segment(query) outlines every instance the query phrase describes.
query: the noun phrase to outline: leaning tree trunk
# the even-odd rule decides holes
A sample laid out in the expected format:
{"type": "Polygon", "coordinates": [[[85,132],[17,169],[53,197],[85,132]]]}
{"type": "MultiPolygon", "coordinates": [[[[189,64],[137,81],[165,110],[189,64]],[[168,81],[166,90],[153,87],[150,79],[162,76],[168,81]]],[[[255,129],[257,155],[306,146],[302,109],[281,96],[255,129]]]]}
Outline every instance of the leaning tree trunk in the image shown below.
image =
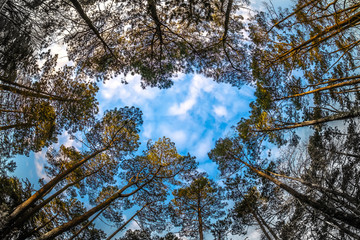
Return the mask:
{"type": "Polygon", "coordinates": [[[126,227],[126,225],[134,219],[148,204],[146,204],[139,210],[130,218],[116,230],[105,240],[109,240],[111,239],[119,232],[126,227]]]}
{"type": "Polygon", "coordinates": [[[328,216],[341,221],[357,229],[360,229],[360,217],[355,215],[340,211],[335,208],[327,206],[323,201],[319,200],[314,200],[307,196],[297,191],[288,185],[259,170],[248,163],[235,156],[232,154],[233,157],[238,160],[259,176],[264,178],[272,182],[287,192],[300,201],[321,212],[328,216]]]}
{"type": "Polygon", "coordinates": [[[5,238],[6,235],[11,232],[13,223],[16,221],[22,221],[22,214],[23,214],[41,198],[47,194],[57,184],[69,174],[77,168],[100,153],[108,149],[108,147],[104,147],[106,148],[101,149],[86,157],[58,175],[46,184],[35,193],[29,198],[21,204],[8,216],[6,221],[1,230],[0,238],[5,238]]]}
{"type": "Polygon", "coordinates": [[[255,212],[252,207],[249,207],[250,210],[253,216],[260,227],[262,231],[268,240],[272,240],[272,239],[269,234],[266,230],[263,224],[260,220],[255,212]]]}

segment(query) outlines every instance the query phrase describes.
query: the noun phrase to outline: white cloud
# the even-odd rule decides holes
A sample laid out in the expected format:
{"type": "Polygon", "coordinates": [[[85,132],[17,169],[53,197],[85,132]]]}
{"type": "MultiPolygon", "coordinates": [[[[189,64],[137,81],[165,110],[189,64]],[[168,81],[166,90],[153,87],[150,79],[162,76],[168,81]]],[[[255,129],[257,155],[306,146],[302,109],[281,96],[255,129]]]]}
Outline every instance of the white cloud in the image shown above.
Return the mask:
{"type": "MultiPolygon", "coordinates": [[[[141,142],[144,144],[149,138],[155,141],[159,138],[165,136],[171,139],[175,143],[179,153],[184,154],[188,152],[192,155],[197,157],[197,159],[202,165],[208,162],[207,154],[214,145],[216,139],[228,132],[230,127],[235,124],[239,117],[245,114],[249,111],[248,104],[249,99],[253,99],[253,88],[244,86],[242,89],[235,88],[228,84],[223,83],[219,84],[210,79],[198,74],[190,75],[179,74],[171,89],[162,90],[149,88],[144,90],[140,86],[140,76],[131,76],[127,78],[129,84],[126,85],[122,84],[119,78],[112,79],[100,86],[99,100],[101,104],[101,109],[110,109],[115,107],[130,106],[134,105],[138,107],[142,110],[144,123],[141,134],[141,142]]],[[[207,170],[214,167],[212,163],[207,170]]]]}
{"type": "MultiPolygon", "coordinates": [[[[76,141],[74,140],[76,139],[71,139],[70,135],[66,132],[61,135],[61,138],[59,142],[60,142],[66,147],[70,147],[72,146],[76,148],[77,149],[79,149],[81,147],[81,143],[76,141]]],[[[57,147],[61,144],[57,144],[55,146],[57,147]]]]}
{"type": "Polygon", "coordinates": [[[137,221],[132,221],[128,224],[127,229],[135,230],[140,229],[139,225],[135,222],[137,221]]]}
{"type": "Polygon", "coordinates": [[[142,89],[140,82],[140,75],[129,75],[125,77],[128,84],[121,83],[121,78],[124,76],[120,76],[111,79],[107,81],[102,87],[100,93],[103,98],[108,101],[115,101],[120,100],[130,105],[145,105],[147,101],[155,98],[159,94],[160,90],[157,88],[150,88],[142,89]]]}
{"type": "MultiPolygon", "coordinates": [[[[47,148],[46,148],[41,151],[34,154],[35,158],[34,163],[36,171],[37,176],[40,178],[44,178],[45,181],[49,181],[50,179],[46,174],[44,170],[44,166],[46,165],[47,161],[46,156],[47,148]]],[[[52,147],[56,150],[60,149],[60,145],[63,145],[67,147],[75,147],[76,149],[80,149],[81,147],[81,143],[73,139],[70,139],[70,135],[66,132],[63,133],[63,134],[59,136],[59,140],[58,143],[52,144],[52,147]]]]}
{"type": "Polygon", "coordinates": [[[182,81],[186,76],[186,74],[179,72],[181,73],[177,73],[175,77],[172,78],[172,81],[175,82],[182,81]]]}
{"type": "Polygon", "coordinates": [[[187,135],[185,131],[181,130],[176,130],[172,127],[168,125],[164,125],[160,128],[162,128],[161,133],[162,131],[162,135],[167,137],[171,139],[171,141],[175,143],[178,149],[180,146],[180,148],[185,146],[187,142],[187,135]]]}
{"type": "Polygon", "coordinates": [[[39,178],[43,178],[45,181],[49,181],[50,179],[46,174],[44,170],[44,167],[46,163],[46,159],[45,154],[46,156],[46,151],[45,149],[40,152],[35,153],[35,158],[34,162],[36,170],[36,172],[39,178]]]}
{"type": "Polygon", "coordinates": [[[191,95],[190,98],[189,98],[183,102],[179,104],[174,104],[169,110],[170,115],[181,115],[185,114],[196,104],[196,100],[197,96],[193,95],[191,95]]]}
{"type": "Polygon", "coordinates": [[[66,65],[71,65],[74,63],[70,62],[67,56],[66,47],[66,45],[62,44],[54,44],[50,46],[51,52],[53,54],[57,54],[58,56],[57,64],[56,67],[59,68],[60,68],[66,65]]]}
{"type": "Polygon", "coordinates": [[[170,115],[183,115],[185,114],[195,106],[199,97],[202,93],[202,92],[206,92],[208,93],[212,91],[214,87],[214,82],[210,79],[198,74],[196,74],[192,78],[188,88],[188,94],[185,100],[179,104],[177,103],[174,104],[170,107],[169,112],[170,115]]]}
{"type": "Polygon", "coordinates": [[[261,235],[259,231],[255,230],[251,232],[248,237],[250,239],[261,239],[261,235]]]}
{"type": "Polygon", "coordinates": [[[198,142],[194,147],[191,152],[199,159],[197,160],[201,162],[207,159],[207,153],[211,150],[212,146],[213,139],[212,138],[212,131],[208,131],[208,135],[202,138],[197,141],[198,142]]]}
{"type": "Polygon", "coordinates": [[[227,109],[223,106],[215,106],[214,105],[213,110],[217,116],[222,117],[226,117],[228,114],[227,109]]]}
{"type": "Polygon", "coordinates": [[[143,136],[148,139],[151,139],[153,135],[152,136],[153,129],[153,125],[151,124],[148,124],[144,125],[144,127],[143,136]]]}

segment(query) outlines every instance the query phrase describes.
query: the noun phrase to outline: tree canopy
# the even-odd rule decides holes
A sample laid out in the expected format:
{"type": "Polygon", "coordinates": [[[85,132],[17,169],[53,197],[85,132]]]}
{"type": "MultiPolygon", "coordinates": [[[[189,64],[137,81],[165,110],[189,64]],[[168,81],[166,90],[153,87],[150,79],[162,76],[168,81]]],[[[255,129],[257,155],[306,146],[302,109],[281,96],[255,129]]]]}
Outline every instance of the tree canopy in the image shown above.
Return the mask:
{"type": "Polygon", "coordinates": [[[252,231],[260,231],[262,239],[360,239],[359,132],[360,3],[354,0],[297,0],[287,8],[275,8],[271,2],[264,4],[262,10],[256,9],[250,0],[103,0],[3,0],[0,4],[0,239],[149,239],[178,240],[184,237],[203,240],[211,237],[223,240],[252,231]],[[210,176],[198,168],[195,157],[178,150],[174,142],[165,136],[155,141],[149,140],[146,146],[141,146],[140,131],[142,123],[142,112],[138,107],[120,106],[112,110],[103,110],[97,99],[100,83],[116,78],[125,84],[127,75],[140,75],[142,87],[171,88],[175,75],[199,73],[220,83],[226,83],[238,88],[247,85],[255,91],[248,116],[239,116],[238,122],[229,133],[223,133],[207,156],[218,166],[219,176],[210,176]],[[15,157],[46,150],[45,179],[39,179],[38,187],[28,180],[8,174],[16,169],[15,157]],[[53,46],[63,46],[68,63],[62,64],[53,46]],[[77,145],[58,144],[60,135],[66,133],[77,145]],[[136,222],[141,230],[127,229],[131,222],[136,222]],[[109,225],[108,231],[99,228],[99,220],[109,225]]]}

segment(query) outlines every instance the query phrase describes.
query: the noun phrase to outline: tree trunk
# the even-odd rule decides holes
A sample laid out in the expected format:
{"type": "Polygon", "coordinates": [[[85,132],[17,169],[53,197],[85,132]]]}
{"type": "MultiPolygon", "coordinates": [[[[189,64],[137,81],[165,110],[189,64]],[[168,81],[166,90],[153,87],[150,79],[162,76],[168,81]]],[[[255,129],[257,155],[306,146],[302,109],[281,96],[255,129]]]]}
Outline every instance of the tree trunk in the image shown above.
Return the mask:
{"type": "Polygon", "coordinates": [[[135,182],[130,182],[116,193],[95,207],[94,207],[82,215],[74,218],[74,219],[60,226],[53,229],[45,234],[39,238],[39,240],[52,239],[73,227],[77,225],[86,220],[94,214],[100,210],[108,206],[119,197],[128,197],[134,194],[140,190],[152,181],[156,176],[162,167],[160,166],[159,168],[153,176],[147,181],[138,187],[138,188],[131,192],[127,194],[122,194],[125,190],[138,183],[138,180],[134,181],[135,182]]]}
{"type": "MultiPolygon", "coordinates": [[[[339,191],[323,187],[316,184],[311,183],[303,180],[301,178],[297,178],[291,177],[285,175],[274,173],[270,171],[266,171],[273,175],[278,176],[284,178],[290,179],[301,183],[311,188],[320,190],[333,194],[337,196],[340,196],[346,199],[351,203],[356,203],[357,201],[357,199],[343,192],[339,192],[339,191]]],[[[360,216],[360,212],[358,212],[359,214],[360,216]]]]}
{"type": "Polygon", "coordinates": [[[360,158],[360,155],[359,155],[348,153],[341,152],[330,149],[323,148],[327,151],[341,155],[347,156],[349,157],[360,158]]]}
{"type": "MultiPolygon", "coordinates": [[[[272,229],[266,222],[261,215],[262,214],[257,214],[258,217],[263,224],[273,237],[275,240],[278,240],[279,239],[275,233],[272,229]]],[[[253,210],[254,212],[257,210],[253,210]]]]}
{"type": "Polygon", "coordinates": [[[18,240],[25,240],[34,235],[41,229],[43,228],[54,220],[59,214],[58,212],[55,216],[54,216],[49,220],[40,226],[36,228],[32,231],[27,233],[22,233],[18,238],[18,240]]]}
{"type": "Polygon", "coordinates": [[[353,26],[359,22],[360,22],[360,12],[359,12],[340,22],[338,22],[334,25],[326,28],[314,36],[295,47],[289,50],[282,54],[276,59],[272,62],[276,62],[287,58],[293,53],[302,49],[306,47],[311,43],[316,41],[316,45],[320,45],[319,44],[336,35],[343,31],[344,31],[353,26]],[[332,33],[330,35],[326,36],[326,35],[330,33],[332,33]]]}
{"type": "Polygon", "coordinates": [[[96,37],[100,40],[106,50],[107,49],[114,58],[118,61],[118,58],[116,57],[111,49],[105,41],[101,36],[99,32],[93,24],[89,17],[87,15],[84,11],[80,3],[76,0],[70,0],[76,10],[79,14],[80,16],[85,22],[91,30],[95,33],[96,37]]]}
{"type": "Polygon", "coordinates": [[[200,200],[200,196],[198,196],[198,214],[199,230],[199,234],[200,240],[203,240],[204,239],[203,234],[203,224],[201,211],[200,200]]]}
{"type": "Polygon", "coordinates": [[[260,220],[255,212],[252,207],[249,207],[250,210],[255,219],[260,227],[262,231],[267,238],[268,240],[272,240],[272,239],[268,233],[260,220]]]}
{"type": "Polygon", "coordinates": [[[296,9],[295,11],[279,21],[274,24],[267,32],[268,33],[275,27],[281,23],[285,21],[291,17],[295,15],[302,10],[308,6],[309,6],[314,3],[317,2],[318,2],[322,0],[313,0],[297,8],[296,9]]]}
{"type": "Polygon", "coordinates": [[[264,178],[272,182],[287,192],[300,201],[321,212],[328,216],[339,220],[355,228],[360,229],[360,217],[355,215],[340,211],[335,208],[327,206],[323,201],[319,200],[314,200],[307,196],[297,191],[286,184],[259,170],[237,157],[231,154],[233,157],[245,165],[251,170],[259,176],[264,178]]]}
{"type": "Polygon", "coordinates": [[[129,219],[122,225],[109,236],[106,240],[110,240],[111,239],[119,232],[124,228],[126,227],[126,225],[134,219],[148,204],[148,203],[146,204],[139,210],[129,219]]]}
{"type": "Polygon", "coordinates": [[[227,6],[226,12],[225,14],[224,31],[222,38],[223,41],[225,41],[227,37],[228,32],[228,28],[230,20],[230,14],[232,9],[233,1],[234,0],[229,0],[227,6]]]}
{"type": "Polygon", "coordinates": [[[41,236],[38,240],[52,239],[73,227],[77,225],[91,217],[94,214],[102,209],[107,207],[114,201],[121,196],[123,192],[134,184],[130,182],[125,186],[106,200],[98,205],[94,207],[82,215],[77,217],[76,217],[70,221],[60,226],[55,228],[41,236]]]}
{"type": "Polygon", "coordinates": [[[4,226],[1,230],[2,231],[2,235],[0,235],[0,237],[3,237],[11,231],[11,226],[13,222],[18,220],[22,222],[22,218],[21,214],[22,214],[32,206],[38,200],[48,193],[52,188],[62,180],[69,174],[77,168],[100,153],[108,149],[108,147],[105,147],[84,158],[80,161],[76,163],[71,167],[62,172],[41,188],[29,198],[21,204],[9,215],[7,220],[4,226]]]}
{"type": "Polygon", "coordinates": [[[360,83],[360,78],[354,80],[340,83],[334,84],[328,86],[315,89],[302,93],[300,93],[284,97],[275,99],[272,101],[278,101],[287,99],[292,98],[303,96],[310,94],[335,88],[352,85],[360,83]]]}
{"type": "Polygon", "coordinates": [[[294,123],[294,124],[277,127],[272,128],[268,129],[258,130],[251,130],[254,132],[270,132],[284,130],[289,129],[293,129],[302,127],[311,126],[317,124],[330,122],[340,120],[348,119],[358,117],[360,116],[360,111],[356,109],[356,111],[349,112],[325,117],[318,119],[306,121],[299,123],[294,123]]]}
{"type": "Polygon", "coordinates": [[[102,209],[92,220],[87,223],[78,231],[68,240],[72,240],[76,237],[86,228],[98,217],[100,216],[102,212],[106,210],[106,207],[102,209]]]}
{"type": "Polygon", "coordinates": [[[70,187],[73,186],[81,181],[87,177],[88,177],[100,171],[104,166],[104,165],[97,170],[89,174],[85,175],[76,181],[68,184],[53,194],[37,205],[33,207],[26,212],[22,216],[19,220],[15,221],[12,225],[12,227],[16,227],[20,226],[27,220],[51,201],[62,193],[70,187]]]}
{"type": "Polygon", "coordinates": [[[27,123],[23,123],[21,124],[17,124],[5,126],[0,126],[0,131],[2,131],[15,128],[29,128],[35,126],[35,125],[27,123]]]}
{"type": "Polygon", "coordinates": [[[31,91],[27,90],[23,90],[16,87],[11,86],[2,84],[0,84],[0,90],[4,90],[7,91],[24,96],[25,97],[35,97],[41,99],[54,100],[62,102],[70,102],[79,101],[79,99],[69,99],[52,95],[46,93],[42,93],[38,91],[34,90],[31,91]]]}

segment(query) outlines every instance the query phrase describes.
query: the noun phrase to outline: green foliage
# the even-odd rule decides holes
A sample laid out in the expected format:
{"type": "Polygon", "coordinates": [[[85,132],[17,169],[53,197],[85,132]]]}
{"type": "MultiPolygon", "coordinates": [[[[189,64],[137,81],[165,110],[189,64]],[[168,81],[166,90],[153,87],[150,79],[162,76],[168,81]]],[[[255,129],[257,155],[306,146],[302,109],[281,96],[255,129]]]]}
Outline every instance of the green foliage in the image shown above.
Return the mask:
{"type": "MultiPolygon", "coordinates": [[[[105,235],[88,220],[95,214],[119,225],[123,224],[123,211],[134,206],[147,206],[137,217],[144,228],[160,232],[168,229],[167,217],[171,215],[174,225],[182,227],[182,235],[203,239],[203,232],[211,230],[216,238],[225,240],[230,228],[233,233],[243,234],[249,225],[257,224],[267,238],[300,239],[305,231],[315,239],[342,239],[359,238],[359,231],[353,222],[359,221],[359,204],[358,137],[355,119],[359,116],[359,34],[358,30],[360,7],[357,1],[323,1],[313,0],[297,1],[291,9],[275,9],[270,5],[266,5],[266,12],[251,12],[246,20],[239,14],[250,1],[197,0],[131,1],[58,1],[54,0],[28,1],[7,0],[0,4],[0,176],[1,237],[14,238],[70,238],[80,231],[78,239],[101,239],[105,235]],[[226,219],[220,219],[224,214],[223,190],[205,175],[193,173],[197,165],[193,157],[180,155],[172,141],[164,137],[154,143],[150,141],[142,154],[133,156],[139,145],[139,130],[142,123],[141,111],[134,107],[126,107],[105,112],[102,119],[95,119],[98,109],[96,80],[106,80],[117,75],[135,74],[140,74],[142,87],[169,88],[176,73],[201,73],[219,82],[226,82],[238,87],[245,83],[254,86],[256,100],[250,104],[250,116],[239,121],[232,136],[218,140],[209,157],[218,164],[222,177],[226,177],[227,196],[236,204],[226,219]],[[62,146],[58,152],[50,148],[47,154],[46,174],[53,180],[50,185],[41,182],[39,195],[11,221],[7,219],[15,210],[33,196],[31,184],[6,175],[6,171],[14,171],[15,163],[7,160],[17,154],[26,154],[51,146],[65,130],[83,143],[82,149],[62,146]],[[298,158],[271,160],[265,157],[273,143],[288,150],[300,143],[299,127],[313,127],[304,155],[298,158]],[[56,41],[67,46],[67,53],[74,66],[57,67],[57,57],[42,51],[56,41]],[[348,130],[328,128],[327,123],[346,120],[344,127],[348,130]],[[174,191],[169,210],[164,205],[174,187],[181,185],[184,179],[190,181],[174,191]],[[79,196],[89,199],[91,210],[85,208],[79,196]],[[283,195],[279,188],[285,189],[290,195],[283,195]]],[[[127,231],[125,239],[151,239],[151,233],[147,231],[127,231]]],[[[156,239],[178,239],[173,233],[156,239]]]]}
{"type": "Polygon", "coordinates": [[[175,226],[181,226],[181,230],[180,235],[203,239],[203,233],[210,230],[210,224],[211,220],[220,218],[225,214],[224,209],[227,203],[223,202],[223,190],[217,186],[215,182],[207,178],[205,174],[197,174],[189,184],[179,189],[173,191],[174,198],[171,200],[170,207],[172,220],[175,226]]]}

